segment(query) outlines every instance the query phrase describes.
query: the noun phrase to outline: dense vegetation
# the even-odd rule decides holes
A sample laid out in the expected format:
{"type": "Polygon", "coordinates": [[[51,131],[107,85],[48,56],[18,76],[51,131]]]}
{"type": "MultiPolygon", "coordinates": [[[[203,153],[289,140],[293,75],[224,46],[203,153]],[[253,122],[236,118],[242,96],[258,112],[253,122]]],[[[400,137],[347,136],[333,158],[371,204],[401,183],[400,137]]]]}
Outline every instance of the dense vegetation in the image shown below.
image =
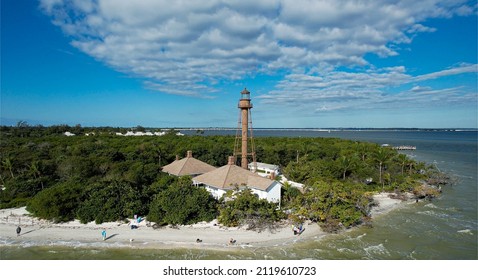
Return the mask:
{"type": "Polygon", "coordinates": [[[276,222],[285,217],[283,212],[277,210],[277,205],[273,203],[270,203],[263,199],[260,199],[248,189],[242,191],[237,193],[229,191],[224,197],[220,199],[221,205],[219,218],[218,216],[218,221],[226,226],[248,225],[248,228],[261,229],[265,226],[272,224],[269,222],[276,222]]]}
{"type": "MultiPolygon", "coordinates": [[[[161,167],[173,161],[176,155],[184,156],[187,150],[192,150],[195,158],[216,166],[225,165],[234,145],[234,137],[224,136],[177,136],[173,130],[163,136],[123,137],[116,136],[114,132],[125,132],[125,129],[71,127],[67,126],[33,127],[20,122],[16,127],[0,127],[0,155],[1,159],[0,180],[0,208],[24,206],[37,217],[60,222],[78,219],[85,223],[92,221],[101,222],[122,220],[137,214],[159,224],[189,224],[204,220],[209,221],[217,217],[221,223],[227,226],[279,221],[288,213],[290,219],[300,222],[309,220],[320,223],[326,229],[331,231],[360,224],[367,220],[372,203],[371,194],[377,191],[418,191],[419,181],[430,177],[431,169],[392,150],[374,144],[327,138],[255,138],[258,161],[280,165],[284,175],[291,180],[307,185],[303,193],[288,185],[283,186],[281,211],[277,210],[277,205],[262,201],[247,191],[234,195],[237,199],[216,201],[205,190],[191,186],[191,178],[176,178],[160,172],[161,167]],[[74,132],[77,136],[69,137],[62,135],[66,131],[74,132]]],[[[135,129],[145,131],[141,126],[135,129]]]]}
{"type": "Polygon", "coordinates": [[[186,177],[182,177],[162,191],[157,194],[150,205],[148,220],[160,224],[158,225],[170,224],[174,225],[181,224],[192,224],[203,221],[210,221],[217,217],[217,201],[203,188],[192,186],[192,182],[190,178],[186,177]]]}

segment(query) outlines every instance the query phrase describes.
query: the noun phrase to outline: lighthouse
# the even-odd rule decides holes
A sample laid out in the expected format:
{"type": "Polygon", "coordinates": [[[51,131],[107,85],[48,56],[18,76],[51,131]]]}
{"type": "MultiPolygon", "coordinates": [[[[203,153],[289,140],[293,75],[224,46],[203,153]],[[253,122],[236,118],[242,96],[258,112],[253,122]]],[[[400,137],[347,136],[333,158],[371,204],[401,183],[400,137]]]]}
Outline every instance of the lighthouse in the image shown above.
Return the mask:
{"type": "Polygon", "coordinates": [[[238,127],[236,135],[234,154],[236,156],[241,155],[241,167],[248,170],[248,157],[251,156],[254,163],[256,162],[255,155],[255,149],[253,141],[251,110],[253,107],[251,102],[250,93],[245,87],[241,93],[241,97],[238,104],[239,112],[239,118],[238,127]],[[239,142],[240,144],[240,151],[239,148],[239,142]]]}

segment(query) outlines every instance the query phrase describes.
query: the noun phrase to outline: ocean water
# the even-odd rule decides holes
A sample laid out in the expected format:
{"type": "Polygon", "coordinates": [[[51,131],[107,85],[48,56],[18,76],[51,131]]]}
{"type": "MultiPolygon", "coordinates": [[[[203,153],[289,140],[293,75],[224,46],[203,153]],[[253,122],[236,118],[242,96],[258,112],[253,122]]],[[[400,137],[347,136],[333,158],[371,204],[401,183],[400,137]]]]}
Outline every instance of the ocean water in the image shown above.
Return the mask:
{"type": "MultiPolygon", "coordinates": [[[[254,136],[323,137],[332,137],[394,145],[416,145],[417,150],[403,152],[417,160],[432,164],[457,179],[457,183],[443,188],[442,196],[432,201],[413,202],[374,219],[372,228],[360,227],[346,232],[287,245],[264,248],[241,248],[236,251],[225,251],[182,249],[144,249],[94,248],[80,245],[43,247],[32,244],[25,244],[21,246],[0,246],[0,259],[154,259],[175,260],[186,259],[190,260],[205,259],[243,260],[300,259],[389,259],[396,260],[409,259],[432,260],[442,259],[453,260],[478,259],[478,213],[477,204],[478,194],[477,169],[478,151],[477,131],[316,131],[256,130],[254,136]]],[[[235,131],[205,131],[204,134],[235,135],[235,131]]],[[[185,134],[194,132],[184,131],[185,134]]]]}

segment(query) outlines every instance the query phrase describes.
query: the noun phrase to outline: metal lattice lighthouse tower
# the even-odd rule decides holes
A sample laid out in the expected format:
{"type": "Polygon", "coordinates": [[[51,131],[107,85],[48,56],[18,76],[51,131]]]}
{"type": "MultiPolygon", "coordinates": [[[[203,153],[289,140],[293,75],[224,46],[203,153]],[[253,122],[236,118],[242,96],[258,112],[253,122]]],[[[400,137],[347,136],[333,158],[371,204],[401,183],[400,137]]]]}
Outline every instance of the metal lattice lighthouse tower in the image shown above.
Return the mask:
{"type": "Polygon", "coordinates": [[[248,170],[248,156],[251,156],[254,163],[256,163],[254,142],[253,141],[251,110],[253,108],[250,97],[250,93],[245,87],[241,94],[241,98],[238,103],[239,113],[239,118],[238,127],[236,135],[234,154],[236,156],[241,155],[241,167],[248,170]],[[239,142],[241,143],[241,148],[239,152],[239,142]],[[241,132],[239,137],[239,131],[241,132]],[[250,141],[250,146],[248,145],[250,141]]]}

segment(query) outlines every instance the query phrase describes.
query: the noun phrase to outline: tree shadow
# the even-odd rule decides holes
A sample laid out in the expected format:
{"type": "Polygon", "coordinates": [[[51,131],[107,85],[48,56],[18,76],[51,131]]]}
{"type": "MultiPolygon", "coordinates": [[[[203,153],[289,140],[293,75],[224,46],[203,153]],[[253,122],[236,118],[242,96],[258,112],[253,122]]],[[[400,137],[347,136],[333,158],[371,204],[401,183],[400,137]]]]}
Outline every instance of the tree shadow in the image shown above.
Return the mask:
{"type": "Polygon", "coordinates": [[[112,235],[111,235],[106,238],[105,237],[105,241],[110,239],[120,234],[114,234],[112,235]]]}

